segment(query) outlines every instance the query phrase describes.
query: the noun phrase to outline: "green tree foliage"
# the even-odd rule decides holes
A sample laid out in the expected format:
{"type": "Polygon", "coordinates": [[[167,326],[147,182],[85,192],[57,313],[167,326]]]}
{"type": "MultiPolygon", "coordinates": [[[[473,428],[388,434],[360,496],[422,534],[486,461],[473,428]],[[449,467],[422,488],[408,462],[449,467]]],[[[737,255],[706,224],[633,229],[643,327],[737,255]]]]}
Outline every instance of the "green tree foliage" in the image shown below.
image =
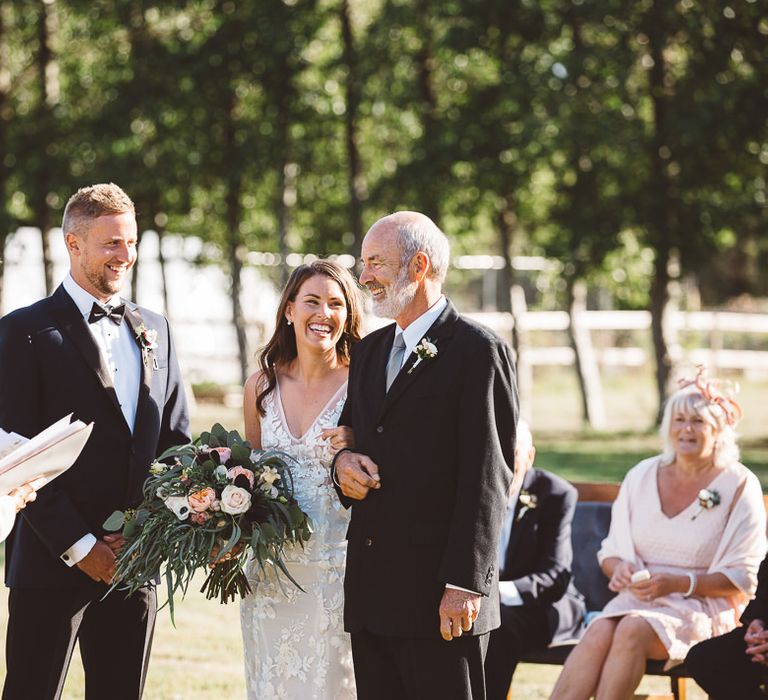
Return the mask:
{"type": "Polygon", "coordinates": [[[245,374],[249,356],[240,306],[240,276],[248,250],[358,254],[362,233],[374,218],[398,208],[416,208],[435,217],[454,241],[456,252],[490,252],[504,257],[498,306],[508,309],[512,254],[536,251],[561,261],[562,304],[571,304],[574,285],[611,279],[619,288],[616,305],[652,308],[659,395],[664,397],[670,366],[663,329],[672,258],[698,278],[706,303],[719,304],[732,294],[768,291],[762,269],[767,259],[765,166],[768,162],[768,23],[764,3],[748,0],[730,5],[710,0],[584,2],[580,0],[187,0],[0,0],[0,248],[20,224],[48,229],[57,221],[66,197],[79,186],[101,180],[118,181],[136,199],[142,229],[181,231],[203,237],[230,274],[233,315],[245,374]]]}

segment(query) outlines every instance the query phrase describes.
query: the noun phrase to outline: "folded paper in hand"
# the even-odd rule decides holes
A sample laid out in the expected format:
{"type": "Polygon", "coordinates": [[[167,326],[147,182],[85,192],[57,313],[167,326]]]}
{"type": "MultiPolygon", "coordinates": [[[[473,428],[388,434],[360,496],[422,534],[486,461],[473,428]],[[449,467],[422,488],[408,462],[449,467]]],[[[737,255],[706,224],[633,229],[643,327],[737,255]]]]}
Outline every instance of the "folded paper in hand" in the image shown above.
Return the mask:
{"type": "Polygon", "coordinates": [[[42,477],[46,482],[55,478],[72,466],[89,438],[94,423],[86,424],[79,420],[71,421],[72,414],[69,414],[30,439],[11,433],[0,432],[0,494],[4,494],[31,480],[42,477]]]}

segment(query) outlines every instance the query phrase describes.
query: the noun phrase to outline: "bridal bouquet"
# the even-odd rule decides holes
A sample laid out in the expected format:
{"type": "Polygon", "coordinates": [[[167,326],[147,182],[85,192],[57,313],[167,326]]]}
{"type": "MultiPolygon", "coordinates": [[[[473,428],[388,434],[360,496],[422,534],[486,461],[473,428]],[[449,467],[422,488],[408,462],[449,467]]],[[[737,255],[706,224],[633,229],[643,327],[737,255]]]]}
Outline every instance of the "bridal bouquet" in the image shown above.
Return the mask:
{"type": "Polygon", "coordinates": [[[219,598],[223,604],[251,591],[243,568],[249,558],[254,558],[264,570],[269,565],[300,588],[284,564],[283,553],[285,545],[302,544],[311,537],[311,521],[295,501],[288,454],[272,450],[256,451],[236,433],[217,424],[193,443],[168,449],[151,468],[143,489],[144,500],[136,510],[114,512],[103,525],[107,531],[121,530],[126,541],[116,563],[115,585],[134,591],[154,579],[162,566],[168,594],[168,604],[173,615],[173,594],[180,589],[184,595],[197,570],[209,571],[201,590],[210,598],[219,598]]]}

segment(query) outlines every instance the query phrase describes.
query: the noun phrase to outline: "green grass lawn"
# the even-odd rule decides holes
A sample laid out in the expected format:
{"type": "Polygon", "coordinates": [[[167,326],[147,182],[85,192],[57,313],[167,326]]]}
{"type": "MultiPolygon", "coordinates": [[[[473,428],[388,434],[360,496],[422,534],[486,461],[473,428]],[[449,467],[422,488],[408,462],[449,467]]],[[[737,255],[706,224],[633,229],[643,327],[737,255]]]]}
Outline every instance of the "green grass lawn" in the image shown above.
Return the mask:
{"type": "MultiPolygon", "coordinates": [[[[531,419],[537,451],[537,465],[574,480],[619,481],[629,468],[645,457],[658,453],[660,442],[657,434],[649,431],[654,411],[652,386],[647,374],[613,376],[606,379],[605,390],[610,429],[604,433],[581,431],[575,383],[569,372],[547,371],[538,375],[531,419]]],[[[145,696],[149,700],[175,700],[236,699],[245,697],[238,606],[224,606],[207,600],[195,590],[176,609],[176,627],[172,627],[167,609],[159,613],[145,696]]],[[[747,385],[742,396],[745,410],[742,445],[744,462],[760,476],[764,489],[768,489],[768,419],[768,382],[747,385]]],[[[547,698],[560,671],[558,667],[521,665],[515,677],[514,698],[537,700],[547,698]]],[[[231,429],[243,429],[240,409],[200,403],[195,416],[194,429],[198,433],[218,421],[231,429]]],[[[78,654],[73,660],[64,694],[65,700],[80,700],[83,696],[83,676],[78,654]]],[[[643,693],[665,693],[669,686],[665,678],[645,678],[639,691],[643,693]]],[[[0,654],[3,650],[7,590],[0,590],[0,654]]],[[[689,699],[704,700],[705,695],[689,680],[689,699]]],[[[0,665],[0,680],[4,675],[4,665],[0,665]]]]}

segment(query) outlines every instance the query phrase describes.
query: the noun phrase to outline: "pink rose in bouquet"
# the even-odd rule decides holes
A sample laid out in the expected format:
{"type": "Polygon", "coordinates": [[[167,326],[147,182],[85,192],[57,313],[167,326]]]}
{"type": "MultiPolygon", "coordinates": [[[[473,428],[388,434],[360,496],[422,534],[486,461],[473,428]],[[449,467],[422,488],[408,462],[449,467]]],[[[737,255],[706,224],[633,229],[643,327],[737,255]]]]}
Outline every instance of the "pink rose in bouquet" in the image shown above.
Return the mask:
{"type": "Polygon", "coordinates": [[[216,493],[214,489],[210,487],[206,487],[198,491],[191,493],[188,497],[188,502],[191,509],[197,513],[201,513],[210,509],[212,509],[213,504],[216,499],[216,493]]]}
{"type": "Polygon", "coordinates": [[[225,464],[231,457],[231,448],[225,447],[210,447],[208,452],[215,452],[218,454],[219,458],[221,464],[225,464]]]}
{"type": "Polygon", "coordinates": [[[249,482],[251,488],[253,488],[255,481],[254,472],[241,466],[237,466],[232,468],[228,469],[227,474],[228,478],[233,482],[235,482],[236,477],[241,475],[247,478],[249,482]]]}

